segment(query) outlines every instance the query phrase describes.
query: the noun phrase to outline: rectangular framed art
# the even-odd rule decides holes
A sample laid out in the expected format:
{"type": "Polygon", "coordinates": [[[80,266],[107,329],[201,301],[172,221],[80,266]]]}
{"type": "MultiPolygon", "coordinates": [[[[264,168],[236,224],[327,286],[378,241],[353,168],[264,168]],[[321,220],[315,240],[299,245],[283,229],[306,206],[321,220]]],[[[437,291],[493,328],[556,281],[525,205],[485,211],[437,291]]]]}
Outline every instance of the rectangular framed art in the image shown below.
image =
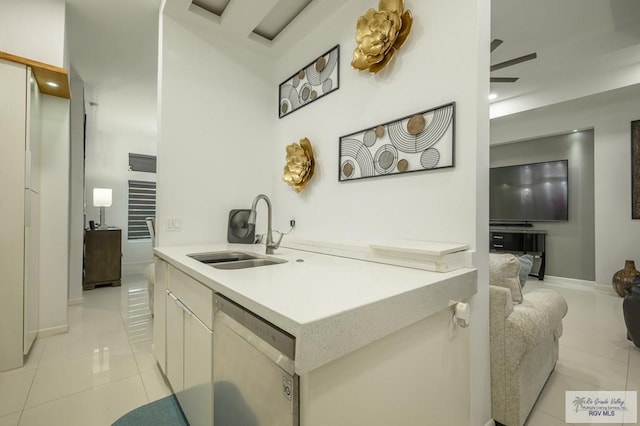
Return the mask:
{"type": "Polygon", "coordinates": [[[288,79],[279,85],[279,96],[278,103],[279,119],[293,112],[338,89],[339,89],[339,45],[337,45],[298,71],[288,79]]]}
{"type": "Polygon", "coordinates": [[[632,219],[640,219],[640,120],[631,121],[631,159],[632,191],[632,219]]]}
{"type": "Polygon", "coordinates": [[[419,112],[397,120],[381,124],[341,137],[339,141],[339,181],[344,181],[445,168],[454,167],[455,119],[455,101],[435,108],[419,112]]]}

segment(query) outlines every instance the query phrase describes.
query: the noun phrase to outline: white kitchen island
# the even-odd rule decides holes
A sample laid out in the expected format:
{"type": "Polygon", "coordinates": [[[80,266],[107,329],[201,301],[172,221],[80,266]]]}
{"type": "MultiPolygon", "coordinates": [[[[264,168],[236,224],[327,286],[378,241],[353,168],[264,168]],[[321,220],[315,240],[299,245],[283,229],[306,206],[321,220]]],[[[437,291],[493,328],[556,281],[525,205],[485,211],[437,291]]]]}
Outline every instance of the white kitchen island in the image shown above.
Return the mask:
{"type": "MultiPolygon", "coordinates": [[[[287,263],[237,270],[220,270],[191,258],[187,254],[231,250],[264,254],[264,245],[211,244],[204,246],[156,247],[155,352],[163,372],[171,379],[171,367],[167,373],[167,358],[176,351],[169,330],[175,324],[166,320],[165,293],[171,276],[182,283],[177,289],[195,287],[195,293],[188,291],[184,298],[192,300],[203,324],[214,333],[213,308],[206,309],[209,293],[219,293],[295,337],[295,373],[300,376],[299,398],[300,426],[348,425],[469,425],[469,376],[470,350],[468,329],[451,326],[452,305],[470,298],[476,291],[476,270],[470,267],[443,273],[352,259],[281,247],[272,257],[283,259],[287,263]]],[[[207,359],[196,361],[181,360],[185,366],[200,363],[206,367],[207,359]]],[[[186,352],[186,341],[177,349],[186,352]]],[[[185,369],[184,387],[188,387],[185,369]]]]}

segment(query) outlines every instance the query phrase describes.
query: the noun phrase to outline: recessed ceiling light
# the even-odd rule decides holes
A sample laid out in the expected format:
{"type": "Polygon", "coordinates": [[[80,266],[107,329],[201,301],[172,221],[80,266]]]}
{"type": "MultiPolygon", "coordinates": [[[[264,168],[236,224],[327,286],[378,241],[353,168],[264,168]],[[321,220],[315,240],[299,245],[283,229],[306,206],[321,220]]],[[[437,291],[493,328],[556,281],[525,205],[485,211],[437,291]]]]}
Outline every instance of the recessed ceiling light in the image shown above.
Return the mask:
{"type": "Polygon", "coordinates": [[[577,130],[579,129],[574,129],[573,131],[574,133],[579,131],[577,130]]]}
{"type": "Polygon", "coordinates": [[[493,100],[497,99],[498,95],[496,93],[493,93],[489,94],[488,98],[489,100],[493,100]]]}
{"type": "Polygon", "coordinates": [[[46,83],[48,86],[56,88],[59,87],[59,84],[56,83],[51,81],[47,81],[46,83]]]}

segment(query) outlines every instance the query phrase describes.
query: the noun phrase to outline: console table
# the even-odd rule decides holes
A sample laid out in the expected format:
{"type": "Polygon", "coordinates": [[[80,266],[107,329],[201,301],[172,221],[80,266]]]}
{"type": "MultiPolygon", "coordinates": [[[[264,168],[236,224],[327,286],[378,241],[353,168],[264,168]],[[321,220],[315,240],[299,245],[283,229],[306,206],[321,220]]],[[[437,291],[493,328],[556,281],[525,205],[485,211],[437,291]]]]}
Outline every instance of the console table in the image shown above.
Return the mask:
{"type": "Polygon", "coordinates": [[[108,229],[85,230],[84,239],[83,285],[83,290],[88,290],[93,289],[97,286],[102,285],[121,286],[121,229],[117,228],[110,228],[108,229]]]}
{"type": "Polygon", "coordinates": [[[490,228],[490,239],[489,246],[490,252],[504,252],[518,254],[531,254],[534,258],[534,264],[530,275],[538,277],[539,280],[543,280],[545,272],[545,240],[547,231],[519,230],[490,228]]]}

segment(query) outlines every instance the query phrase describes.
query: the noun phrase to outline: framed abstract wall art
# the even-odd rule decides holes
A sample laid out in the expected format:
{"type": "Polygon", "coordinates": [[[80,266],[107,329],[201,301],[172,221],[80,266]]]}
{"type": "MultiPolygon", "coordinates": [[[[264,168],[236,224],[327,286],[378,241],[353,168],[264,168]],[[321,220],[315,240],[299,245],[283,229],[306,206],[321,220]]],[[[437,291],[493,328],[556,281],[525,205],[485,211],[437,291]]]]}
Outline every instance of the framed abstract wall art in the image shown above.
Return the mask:
{"type": "Polygon", "coordinates": [[[397,120],[378,125],[341,137],[339,141],[339,181],[345,181],[389,175],[454,167],[455,119],[455,101],[435,108],[419,112],[397,120]]]}
{"type": "Polygon", "coordinates": [[[640,120],[631,121],[631,163],[632,185],[632,219],[640,219],[640,120]]]}
{"type": "Polygon", "coordinates": [[[307,105],[339,88],[339,50],[340,46],[337,45],[330,50],[317,58],[297,72],[279,86],[279,98],[278,102],[279,118],[282,118],[300,108],[307,105]]]}

